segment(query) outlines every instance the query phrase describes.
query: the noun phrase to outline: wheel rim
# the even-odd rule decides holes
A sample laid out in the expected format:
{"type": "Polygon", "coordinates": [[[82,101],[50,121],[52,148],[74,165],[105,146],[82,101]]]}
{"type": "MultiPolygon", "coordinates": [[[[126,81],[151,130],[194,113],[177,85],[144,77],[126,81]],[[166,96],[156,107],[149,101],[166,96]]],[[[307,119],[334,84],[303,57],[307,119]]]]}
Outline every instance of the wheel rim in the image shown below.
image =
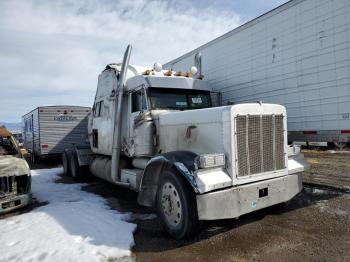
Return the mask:
{"type": "Polygon", "coordinates": [[[161,197],[161,201],[162,211],[166,220],[167,223],[172,226],[178,226],[181,220],[182,216],[181,200],[177,190],[176,189],[172,183],[168,182],[162,186],[161,197]]]}

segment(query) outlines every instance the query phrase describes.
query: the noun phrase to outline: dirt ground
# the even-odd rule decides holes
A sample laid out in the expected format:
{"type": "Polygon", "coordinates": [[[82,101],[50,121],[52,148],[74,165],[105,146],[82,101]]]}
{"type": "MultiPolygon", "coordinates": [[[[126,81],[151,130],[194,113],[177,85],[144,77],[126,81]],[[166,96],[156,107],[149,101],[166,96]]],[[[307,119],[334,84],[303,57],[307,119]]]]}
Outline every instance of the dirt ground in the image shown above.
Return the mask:
{"type": "Polygon", "coordinates": [[[337,151],[333,151],[307,150],[309,151],[304,151],[304,155],[307,159],[311,166],[311,168],[305,172],[304,172],[303,176],[304,182],[310,183],[318,185],[326,185],[332,187],[339,188],[350,191],[350,151],[345,151],[342,153],[338,153],[337,151]]]}
{"type": "MultiPolygon", "coordinates": [[[[350,154],[335,154],[324,151],[304,151],[305,156],[310,164],[310,170],[303,173],[305,184],[302,192],[283,207],[272,207],[249,214],[236,219],[206,222],[197,236],[189,240],[180,241],[171,239],[163,230],[160,221],[156,216],[154,210],[138,206],[136,200],[136,193],[110,184],[99,179],[91,178],[84,190],[96,193],[106,198],[112,208],[122,212],[129,212],[133,214],[129,220],[139,225],[134,234],[135,244],[132,250],[133,252],[132,259],[138,261],[349,261],[350,251],[350,154]]],[[[73,182],[68,178],[64,178],[59,182],[73,182]]]]}

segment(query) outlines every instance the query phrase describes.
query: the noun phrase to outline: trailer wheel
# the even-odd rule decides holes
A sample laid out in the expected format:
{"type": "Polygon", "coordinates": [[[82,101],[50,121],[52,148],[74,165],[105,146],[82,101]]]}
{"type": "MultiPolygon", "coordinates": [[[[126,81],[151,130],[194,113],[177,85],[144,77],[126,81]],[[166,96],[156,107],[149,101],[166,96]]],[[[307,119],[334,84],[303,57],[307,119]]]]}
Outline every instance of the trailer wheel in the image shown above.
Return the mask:
{"type": "Polygon", "coordinates": [[[69,159],[70,154],[72,153],[67,150],[65,150],[62,154],[62,158],[63,172],[64,176],[72,176],[70,168],[69,159]]]}
{"type": "Polygon", "coordinates": [[[70,155],[69,158],[69,163],[71,175],[72,176],[74,180],[79,181],[81,180],[83,176],[82,171],[83,171],[81,167],[79,166],[78,157],[76,151],[73,150],[70,155]]]}
{"type": "Polygon", "coordinates": [[[30,155],[31,159],[31,161],[33,164],[37,164],[41,161],[39,161],[39,157],[36,156],[34,152],[33,151],[30,155]]]}
{"type": "Polygon", "coordinates": [[[194,192],[182,177],[176,174],[174,170],[166,170],[161,176],[159,183],[157,195],[157,210],[167,232],[174,238],[179,239],[187,238],[194,234],[199,223],[198,218],[194,192]]]}

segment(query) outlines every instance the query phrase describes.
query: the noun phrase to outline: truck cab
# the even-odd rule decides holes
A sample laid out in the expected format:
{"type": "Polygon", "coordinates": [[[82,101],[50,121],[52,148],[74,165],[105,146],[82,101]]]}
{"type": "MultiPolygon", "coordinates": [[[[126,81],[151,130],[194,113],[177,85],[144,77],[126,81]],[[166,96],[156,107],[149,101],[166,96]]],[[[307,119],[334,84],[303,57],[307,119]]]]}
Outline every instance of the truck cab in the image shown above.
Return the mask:
{"type": "MultiPolygon", "coordinates": [[[[169,71],[155,72],[148,68],[129,66],[130,75],[126,83],[123,102],[123,112],[121,120],[122,129],[121,136],[123,154],[128,157],[150,157],[162,151],[162,146],[159,140],[160,131],[159,126],[159,115],[167,113],[198,109],[208,108],[212,107],[211,96],[211,89],[208,83],[204,81],[187,77],[173,75],[177,73],[175,71],[169,77],[169,71]]],[[[92,151],[98,154],[111,155],[112,151],[112,141],[113,123],[112,123],[115,99],[117,78],[116,71],[120,70],[120,66],[116,65],[108,65],[99,77],[97,92],[90,123],[90,142],[92,146],[92,151]]]]}
{"type": "MultiPolygon", "coordinates": [[[[307,167],[299,148],[287,146],[286,109],[281,105],[257,103],[217,106],[213,104],[212,97],[216,94],[193,66],[185,75],[181,71],[163,70],[160,64],[156,63],[153,68],[138,67],[129,65],[124,57],[124,64],[109,64],[99,76],[95,100],[88,127],[92,154],[87,154],[77,150],[71,154],[76,161],[76,166],[88,165],[92,174],[120,186],[125,186],[138,192],[138,203],[145,206],[156,207],[167,232],[175,238],[186,238],[194,233],[200,220],[235,218],[256,210],[288,201],[302,190],[302,186],[300,172],[307,167]]],[[[73,167],[72,172],[77,176],[80,172],[73,167]]]]}

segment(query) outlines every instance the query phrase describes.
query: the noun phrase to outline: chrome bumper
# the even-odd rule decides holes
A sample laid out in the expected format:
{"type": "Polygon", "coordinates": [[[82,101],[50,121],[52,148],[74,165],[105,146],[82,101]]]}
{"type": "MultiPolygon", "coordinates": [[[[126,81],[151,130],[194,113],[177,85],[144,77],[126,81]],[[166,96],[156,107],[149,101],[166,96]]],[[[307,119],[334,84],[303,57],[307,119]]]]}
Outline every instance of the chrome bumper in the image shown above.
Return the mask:
{"type": "Polygon", "coordinates": [[[25,206],[31,203],[32,199],[32,195],[30,194],[21,194],[23,195],[18,195],[10,197],[7,197],[3,199],[0,199],[0,214],[6,213],[11,211],[25,206]]]}
{"type": "Polygon", "coordinates": [[[298,173],[258,182],[248,184],[199,195],[196,196],[197,206],[199,220],[211,220],[231,218],[236,218],[240,216],[266,207],[285,202],[291,199],[302,190],[302,181],[301,174],[298,173]]]}

